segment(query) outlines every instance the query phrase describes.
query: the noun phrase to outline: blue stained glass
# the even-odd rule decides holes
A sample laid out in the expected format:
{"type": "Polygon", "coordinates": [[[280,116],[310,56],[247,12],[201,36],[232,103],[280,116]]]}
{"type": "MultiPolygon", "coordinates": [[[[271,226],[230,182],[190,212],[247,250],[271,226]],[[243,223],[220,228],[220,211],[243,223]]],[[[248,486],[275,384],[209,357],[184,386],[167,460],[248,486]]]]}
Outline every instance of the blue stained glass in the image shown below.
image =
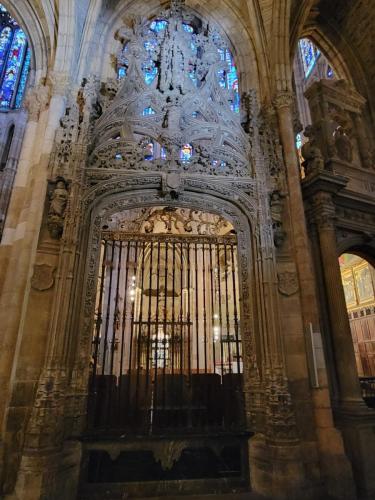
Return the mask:
{"type": "Polygon", "coordinates": [[[151,107],[148,107],[144,109],[142,114],[144,115],[142,116],[148,116],[156,114],[155,110],[151,107]]]}
{"type": "Polygon", "coordinates": [[[165,30],[166,26],[167,28],[168,22],[165,20],[156,20],[152,22],[150,26],[150,30],[151,30],[158,33],[159,32],[165,30]]]}
{"type": "Polygon", "coordinates": [[[125,67],[119,67],[118,70],[118,78],[121,79],[125,77],[127,72],[127,68],[125,67]]]}
{"type": "Polygon", "coordinates": [[[16,29],[14,35],[7,62],[0,93],[0,107],[9,108],[16,88],[18,76],[23,60],[27,44],[25,33],[20,29],[16,29]]]}
{"type": "Polygon", "coordinates": [[[166,160],[167,156],[166,149],[163,147],[161,147],[161,158],[162,160],[166,160]]]}
{"type": "Polygon", "coordinates": [[[240,102],[238,80],[238,76],[237,72],[231,52],[227,49],[218,48],[218,51],[220,55],[221,60],[226,62],[228,65],[228,70],[222,69],[218,71],[219,83],[221,87],[233,91],[233,97],[231,100],[231,108],[233,112],[239,113],[240,109],[240,102]]]}
{"type": "Polygon", "coordinates": [[[180,158],[183,162],[187,162],[191,160],[193,153],[193,149],[191,145],[189,144],[185,144],[182,148],[180,152],[180,158]]]}
{"type": "Polygon", "coordinates": [[[145,77],[145,80],[146,84],[150,85],[154,80],[158,73],[158,69],[157,68],[152,62],[149,62],[142,65],[142,69],[144,73],[145,77]]]}
{"type": "Polygon", "coordinates": [[[302,137],[301,133],[298,133],[296,136],[296,148],[299,149],[302,147],[302,137]]]}
{"type": "Polygon", "coordinates": [[[186,23],[182,23],[184,31],[188,32],[189,33],[194,33],[194,28],[190,25],[186,23]]]}
{"type": "Polygon", "coordinates": [[[25,89],[29,72],[31,57],[31,52],[29,48],[28,47],[27,51],[19,83],[18,89],[15,102],[15,106],[16,108],[20,108],[22,103],[23,95],[24,97],[25,89]]]}
{"type": "Polygon", "coordinates": [[[154,159],[154,146],[153,142],[151,142],[146,145],[145,150],[144,158],[149,161],[154,159]]]}
{"type": "Polygon", "coordinates": [[[2,72],[6,59],[7,54],[12,40],[12,29],[8,26],[7,26],[2,29],[0,36],[0,74],[1,76],[2,72]]]}
{"type": "Polygon", "coordinates": [[[304,38],[299,41],[299,48],[302,58],[305,76],[307,78],[311,72],[315,65],[319,57],[320,53],[319,49],[308,39],[304,38]]]}
{"type": "Polygon", "coordinates": [[[331,66],[328,66],[327,71],[327,78],[330,79],[334,78],[334,72],[331,66]]]}

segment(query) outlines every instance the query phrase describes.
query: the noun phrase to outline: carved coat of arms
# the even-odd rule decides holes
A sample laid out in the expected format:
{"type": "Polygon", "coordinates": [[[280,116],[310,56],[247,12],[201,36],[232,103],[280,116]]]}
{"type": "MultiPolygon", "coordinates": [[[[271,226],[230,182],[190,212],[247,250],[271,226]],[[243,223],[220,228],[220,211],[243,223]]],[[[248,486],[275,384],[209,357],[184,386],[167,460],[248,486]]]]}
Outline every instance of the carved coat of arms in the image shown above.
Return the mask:
{"type": "Polygon", "coordinates": [[[31,279],[31,285],[33,289],[40,291],[44,291],[50,289],[54,284],[54,274],[55,268],[47,264],[36,264],[34,267],[34,271],[33,275],[31,279]]]}
{"type": "Polygon", "coordinates": [[[278,273],[278,290],[282,295],[289,296],[293,295],[298,292],[299,288],[298,279],[297,273],[289,271],[278,273]]]}

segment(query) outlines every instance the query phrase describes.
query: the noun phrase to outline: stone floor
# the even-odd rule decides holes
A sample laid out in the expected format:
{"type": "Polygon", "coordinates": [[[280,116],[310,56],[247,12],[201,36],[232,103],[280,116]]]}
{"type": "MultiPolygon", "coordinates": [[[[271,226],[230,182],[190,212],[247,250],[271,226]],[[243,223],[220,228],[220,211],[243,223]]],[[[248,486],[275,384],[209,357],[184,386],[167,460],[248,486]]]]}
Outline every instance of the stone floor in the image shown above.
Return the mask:
{"type": "MultiPolygon", "coordinates": [[[[170,496],[166,497],[154,497],[150,498],[150,497],[142,499],[136,499],[139,500],[267,500],[267,498],[254,493],[248,492],[246,493],[224,494],[202,495],[191,495],[175,497],[170,496]]],[[[131,500],[131,498],[128,499],[131,500]]]]}

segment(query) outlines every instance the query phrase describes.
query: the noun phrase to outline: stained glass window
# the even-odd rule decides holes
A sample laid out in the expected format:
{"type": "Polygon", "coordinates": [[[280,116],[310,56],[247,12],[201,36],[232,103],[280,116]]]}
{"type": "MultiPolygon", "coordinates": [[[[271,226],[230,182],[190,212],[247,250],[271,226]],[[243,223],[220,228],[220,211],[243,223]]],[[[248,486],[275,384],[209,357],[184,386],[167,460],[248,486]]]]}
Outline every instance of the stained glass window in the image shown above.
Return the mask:
{"type": "Polygon", "coordinates": [[[180,158],[183,162],[187,162],[190,161],[193,155],[193,149],[191,145],[189,144],[185,144],[182,148],[180,152],[180,158]]]}
{"type": "Polygon", "coordinates": [[[310,74],[316,63],[320,55],[319,49],[307,38],[304,38],[299,41],[299,49],[301,54],[303,65],[305,75],[306,79],[310,74]]]}
{"type": "Polygon", "coordinates": [[[296,136],[296,148],[299,149],[302,147],[302,137],[301,133],[298,133],[296,136]]]}
{"type": "Polygon", "coordinates": [[[3,68],[4,68],[7,55],[12,40],[13,32],[12,28],[8,26],[6,26],[1,30],[0,39],[0,74],[2,74],[3,68]]]}
{"type": "Polygon", "coordinates": [[[147,160],[153,160],[154,158],[154,146],[153,142],[151,142],[146,145],[145,150],[144,158],[147,160]]]}
{"type": "Polygon", "coordinates": [[[142,114],[144,115],[142,116],[147,116],[154,115],[156,113],[154,109],[152,107],[148,107],[144,109],[142,114]]]}
{"type": "Polygon", "coordinates": [[[0,4],[0,108],[5,109],[13,109],[21,106],[25,90],[30,67],[31,55],[26,36],[24,32],[10,16],[4,7],[0,4]]]}
{"type": "Polygon", "coordinates": [[[220,86],[231,91],[232,92],[231,107],[233,111],[239,113],[240,109],[240,102],[238,80],[237,70],[234,62],[233,57],[229,49],[224,49],[220,48],[219,51],[222,61],[227,63],[229,69],[223,69],[218,72],[220,86]]]}
{"type": "Polygon", "coordinates": [[[155,32],[159,32],[165,30],[165,29],[167,25],[168,24],[166,20],[156,20],[152,22],[149,29],[155,32]]]}
{"type": "Polygon", "coordinates": [[[329,65],[328,64],[327,71],[327,75],[326,75],[328,79],[333,79],[334,77],[334,72],[331,66],[329,65]]]}

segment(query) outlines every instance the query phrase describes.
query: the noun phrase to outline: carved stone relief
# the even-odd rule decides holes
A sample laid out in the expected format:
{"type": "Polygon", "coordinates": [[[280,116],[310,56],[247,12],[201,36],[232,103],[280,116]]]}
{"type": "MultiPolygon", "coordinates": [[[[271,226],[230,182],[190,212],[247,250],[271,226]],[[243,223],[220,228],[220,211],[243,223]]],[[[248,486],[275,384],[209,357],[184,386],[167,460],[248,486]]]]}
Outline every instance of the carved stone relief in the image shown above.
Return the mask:
{"type": "Polygon", "coordinates": [[[286,271],[278,273],[278,289],[281,294],[287,296],[292,296],[298,292],[299,288],[298,276],[296,272],[286,271]]]}
{"type": "Polygon", "coordinates": [[[56,268],[47,264],[36,264],[34,267],[34,271],[33,275],[31,279],[31,285],[34,290],[40,291],[44,291],[49,289],[53,287],[54,283],[54,273],[56,268]]]}

